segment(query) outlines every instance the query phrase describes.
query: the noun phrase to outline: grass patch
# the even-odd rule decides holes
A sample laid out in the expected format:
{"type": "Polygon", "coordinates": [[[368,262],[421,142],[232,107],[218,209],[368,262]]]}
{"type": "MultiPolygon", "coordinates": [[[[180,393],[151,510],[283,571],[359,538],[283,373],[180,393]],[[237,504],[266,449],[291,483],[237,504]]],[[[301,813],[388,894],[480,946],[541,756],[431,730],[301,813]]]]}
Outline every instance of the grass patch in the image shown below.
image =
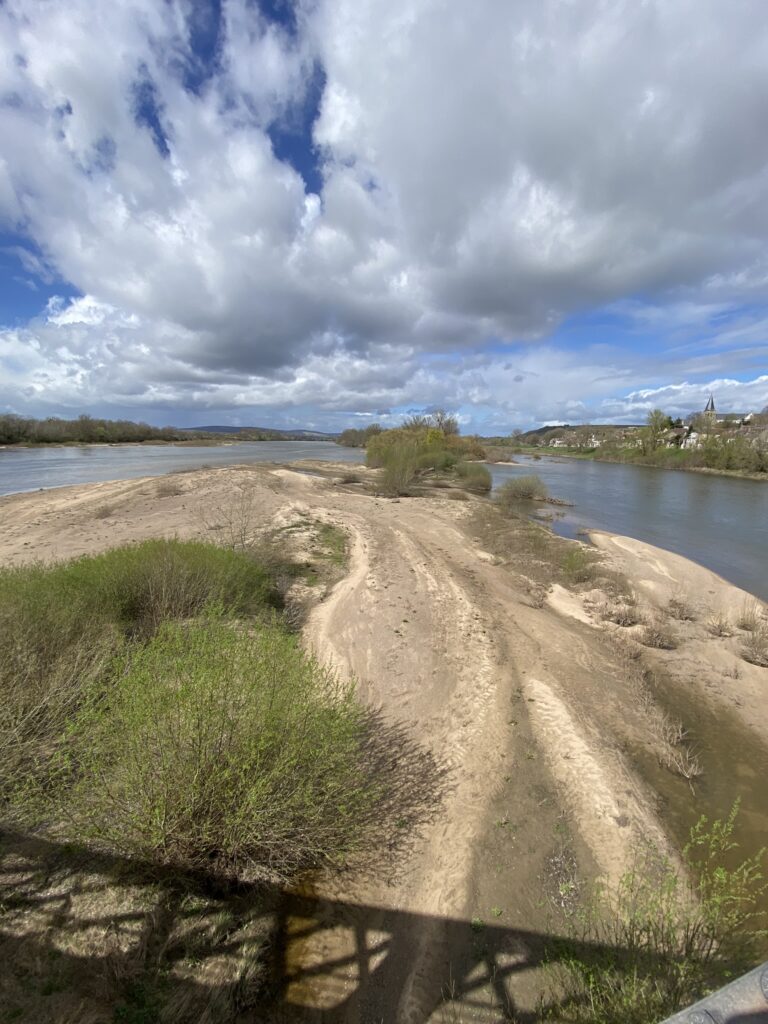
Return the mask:
{"type": "Polygon", "coordinates": [[[683,854],[682,872],[650,851],[639,858],[637,866],[623,877],[615,897],[600,888],[592,896],[574,931],[574,939],[599,944],[591,955],[564,942],[556,951],[564,966],[556,969],[560,988],[565,994],[551,1018],[570,1024],[642,1024],[671,1015],[748,968],[756,960],[762,935],[754,926],[757,901],[765,889],[762,872],[763,851],[732,868],[726,866],[738,846],[733,836],[738,804],[725,821],[708,822],[703,816],[693,828],[683,854]]]}
{"type": "Polygon", "coordinates": [[[594,578],[597,558],[582,546],[572,547],[563,557],[560,565],[567,580],[573,584],[582,583],[590,581],[594,578]]]}
{"type": "Polygon", "coordinates": [[[346,564],[347,556],[347,538],[345,532],[332,524],[321,523],[318,530],[318,540],[323,550],[326,559],[336,566],[341,567],[346,564]]]}

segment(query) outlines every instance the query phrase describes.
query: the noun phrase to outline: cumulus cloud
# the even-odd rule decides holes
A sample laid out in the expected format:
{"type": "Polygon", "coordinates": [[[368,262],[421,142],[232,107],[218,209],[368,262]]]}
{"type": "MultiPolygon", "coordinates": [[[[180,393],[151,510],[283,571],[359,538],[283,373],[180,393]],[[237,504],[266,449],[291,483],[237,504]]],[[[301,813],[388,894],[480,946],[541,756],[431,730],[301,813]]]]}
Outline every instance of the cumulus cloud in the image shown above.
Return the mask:
{"type": "Polygon", "coordinates": [[[740,303],[763,307],[768,297],[768,139],[758,130],[768,89],[768,43],[761,0],[736,0],[725,13],[718,0],[562,4],[561,0],[457,4],[444,0],[309,0],[296,4],[293,23],[277,24],[249,0],[224,0],[220,17],[201,3],[124,0],[107,6],[90,0],[9,0],[0,7],[0,133],[0,223],[34,243],[22,257],[27,273],[62,277],[82,295],[0,335],[5,371],[0,397],[13,407],[87,407],[100,400],[122,408],[315,409],[322,418],[435,402],[477,408],[476,421],[502,426],[530,419],[631,415],[663,381],[722,378],[726,348],[755,389],[733,397],[761,401],[762,317],[736,315],[740,303]],[[569,316],[605,305],[627,321],[626,348],[562,350],[546,340],[569,316]],[[322,187],[318,194],[274,144],[277,131],[297,131],[303,160],[316,159],[322,187]],[[322,87],[311,139],[295,128],[318,81],[322,87]],[[650,358],[633,339],[642,331],[664,340],[650,358]]]}

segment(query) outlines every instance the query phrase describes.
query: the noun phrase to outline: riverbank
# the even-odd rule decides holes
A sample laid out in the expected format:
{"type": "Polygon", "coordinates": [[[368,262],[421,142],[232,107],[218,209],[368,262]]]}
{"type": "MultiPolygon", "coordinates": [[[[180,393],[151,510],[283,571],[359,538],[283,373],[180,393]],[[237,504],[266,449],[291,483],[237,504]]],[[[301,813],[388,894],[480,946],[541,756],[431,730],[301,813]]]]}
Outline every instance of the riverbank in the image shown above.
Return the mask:
{"type": "Polygon", "coordinates": [[[666,465],[650,460],[646,461],[641,458],[631,458],[611,457],[605,454],[598,454],[597,451],[571,450],[563,448],[551,449],[546,449],[538,447],[520,448],[520,453],[533,458],[542,457],[556,458],[561,457],[570,459],[614,464],[701,474],[719,476],[768,482],[768,473],[737,470],[720,469],[700,466],[672,465],[666,465]]]}
{"type": "MultiPolygon", "coordinates": [[[[392,861],[383,850],[373,868],[363,861],[320,877],[277,911],[281,976],[275,980],[281,1013],[363,1020],[438,1021],[444,1013],[496,1012],[504,988],[516,1012],[532,1012],[548,980],[540,965],[544,940],[565,932],[580,895],[599,877],[614,887],[648,838],[675,859],[686,827],[702,813],[721,816],[723,798],[744,797],[745,853],[758,846],[768,824],[762,785],[768,724],[756,701],[768,671],[742,661],[738,645],[747,634],[734,624],[745,594],[692,562],[616,535],[594,535],[601,552],[557,537],[524,519],[506,519],[488,500],[435,494],[395,501],[377,498],[368,486],[375,476],[363,467],[309,461],[298,466],[250,465],[92,484],[0,498],[0,560],[5,564],[68,558],[155,536],[221,540],[234,501],[252,530],[270,532],[285,551],[307,561],[316,537],[331,528],[345,537],[344,576],[336,585],[303,586],[304,644],[357,681],[359,698],[401,727],[445,768],[449,785],[432,821],[412,837],[409,852],[392,861]],[[716,733],[703,729],[676,744],[663,729],[676,710],[663,702],[671,686],[688,694],[692,705],[711,707],[729,745],[720,752],[716,733]],[[662,617],[679,641],[673,650],[646,646],[643,629],[662,617]],[[699,758],[702,775],[687,779],[674,768],[673,756],[699,758]],[[711,635],[705,624],[725,611],[734,620],[732,636],[711,635]],[[621,604],[633,608],[636,622],[622,626],[603,614],[621,604]],[[695,619],[673,620],[670,595],[695,608],[695,619]]],[[[24,878],[39,877],[38,889],[16,916],[11,938],[30,954],[36,934],[65,948],[74,973],[60,999],[94,1021],[105,1008],[83,979],[84,967],[105,973],[117,947],[138,937],[116,922],[130,919],[145,929],[144,946],[168,939],[168,922],[155,894],[96,878],[87,865],[46,876],[28,868],[36,854],[27,846],[24,878]],[[47,917],[54,889],[65,906],[54,922],[47,917]]],[[[247,957],[247,936],[230,930],[217,946],[213,933],[205,957],[169,964],[168,977],[186,977],[192,1007],[227,1006],[221,978],[235,991],[247,957]]],[[[5,883],[16,886],[23,859],[12,843],[3,848],[5,883]]]]}

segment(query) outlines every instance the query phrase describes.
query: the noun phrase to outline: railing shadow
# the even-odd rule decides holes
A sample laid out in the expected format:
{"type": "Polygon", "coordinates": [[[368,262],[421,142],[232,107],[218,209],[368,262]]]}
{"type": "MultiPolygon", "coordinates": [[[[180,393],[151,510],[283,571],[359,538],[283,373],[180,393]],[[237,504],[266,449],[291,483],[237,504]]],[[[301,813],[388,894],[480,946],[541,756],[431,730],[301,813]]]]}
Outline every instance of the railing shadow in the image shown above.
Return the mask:
{"type": "MultiPolygon", "coordinates": [[[[98,1010],[135,997],[136,985],[163,974],[163,1000],[172,1000],[175,1012],[135,1019],[184,1021],[211,1020],[375,1024],[382,1021],[503,1021],[533,1024],[538,1015],[519,998],[529,974],[546,963],[556,964],[564,946],[557,936],[524,929],[428,915],[335,899],[320,899],[263,885],[227,886],[202,872],[184,876],[44,839],[7,833],[1,834],[3,855],[0,882],[0,996],[8,1007],[18,995],[11,981],[15,969],[35,976],[29,984],[53,987],[52,995],[82,1009],[78,1021],[100,1020],[98,1010]],[[154,901],[150,907],[130,895],[151,879],[154,901]]],[[[568,956],[621,956],[621,951],[568,939],[568,956]]],[[[37,1003],[36,1015],[16,1019],[65,1019],[62,1013],[47,1018],[37,1003]]],[[[140,998],[151,1002],[151,983],[140,998]]]]}

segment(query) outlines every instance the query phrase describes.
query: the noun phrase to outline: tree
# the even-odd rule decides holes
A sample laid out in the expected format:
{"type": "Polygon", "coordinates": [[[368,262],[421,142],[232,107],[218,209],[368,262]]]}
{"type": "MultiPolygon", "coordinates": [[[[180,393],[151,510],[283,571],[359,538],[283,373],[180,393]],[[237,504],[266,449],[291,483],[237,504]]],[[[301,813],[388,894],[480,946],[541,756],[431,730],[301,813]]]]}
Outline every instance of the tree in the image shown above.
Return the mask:
{"type": "Polygon", "coordinates": [[[459,425],[457,416],[442,409],[437,409],[432,413],[431,418],[434,427],[442,431],[443,435],[447,436],[460,434],[459,425]]]}
{"type": "Polygon", "coordinates": [[[652,452],[657,449],[661,441],[662,435],[671,427],[672,422],[669,416],[659,409],[652,409],[648,414],[643,436],[643,445],[646,452],[652,452]]]}

